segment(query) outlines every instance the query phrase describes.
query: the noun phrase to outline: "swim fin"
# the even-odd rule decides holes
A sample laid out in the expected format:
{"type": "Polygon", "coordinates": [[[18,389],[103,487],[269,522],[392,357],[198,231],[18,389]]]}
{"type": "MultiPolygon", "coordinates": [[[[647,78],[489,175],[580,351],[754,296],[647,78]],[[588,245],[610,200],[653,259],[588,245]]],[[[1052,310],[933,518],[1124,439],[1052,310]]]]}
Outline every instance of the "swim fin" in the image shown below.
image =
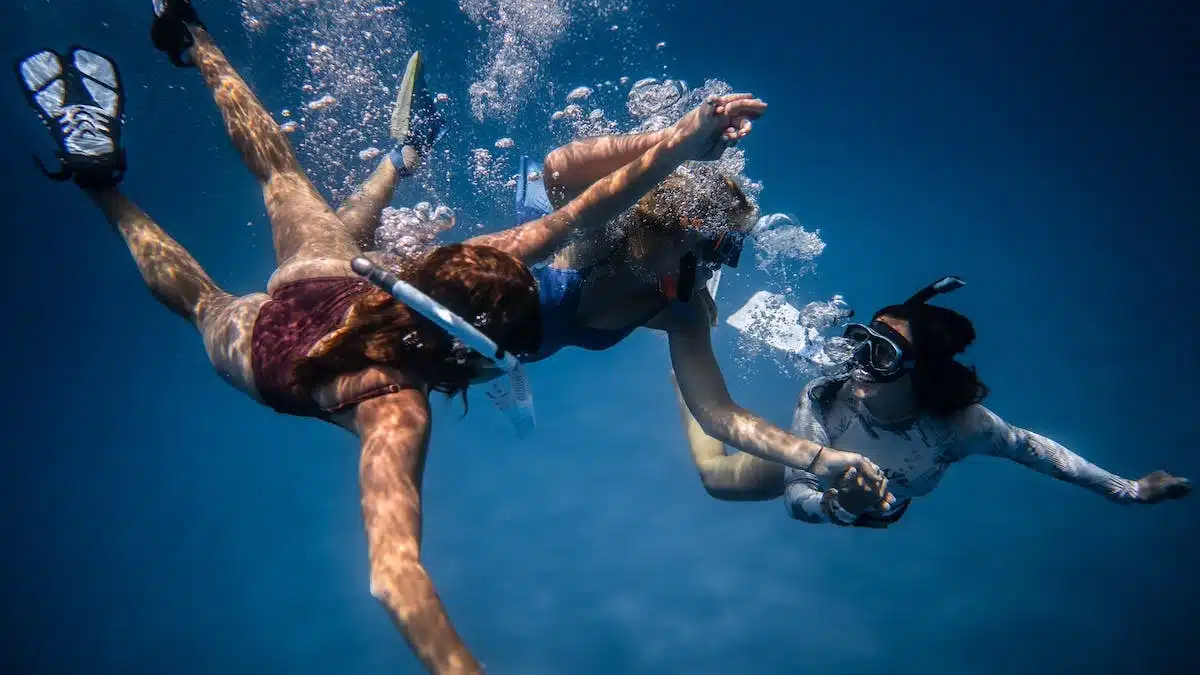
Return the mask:
{"type": "Polygon", "coordinates": [[[72,47],[65,58],[52,50],[41,50],[17,61],[15,70],[28,101],[52,135],[58,148],[55,153],[60,163],[59,171],[50,172],[36,155],[34,159],[45,175],[59,181],[74,179],[81,187],[101,187],[120,183],[126,168],[125,153],[120,144],[124,91],[116,64],[109,58],[82,47],[72,47]]]}
{"type": "Polygon", "coordinates": [[[151,27],[151,38],[156,49],[165,52],[173,65],[180,67],[195,67],[194,63],[184,61],[182,56],[195,42],[187,25],[192,25],[205,28],[190,0],[151,0],[155,18],[151,27]]]}
{"type": "Polygon", "coordinates": [[[418,151],[422,156],[426,156],[428,152],[444,132],[444,121],[425,82],[422,54],[418,51],[413,53],[409,60],[401,80],[391,120],[390,135],[396,142],[398,147],[407,145],[418,151]]]}
{"type": "Polygon", "coordinates": [[[526,156],[522,156],[519,165],[520,171],[517,181],[515,200],[515,207],[518,223],[528,222],[542,217],[551,213],[555,210],[549,199],[545,186],[542,164],[532,160],[526,156]]]}

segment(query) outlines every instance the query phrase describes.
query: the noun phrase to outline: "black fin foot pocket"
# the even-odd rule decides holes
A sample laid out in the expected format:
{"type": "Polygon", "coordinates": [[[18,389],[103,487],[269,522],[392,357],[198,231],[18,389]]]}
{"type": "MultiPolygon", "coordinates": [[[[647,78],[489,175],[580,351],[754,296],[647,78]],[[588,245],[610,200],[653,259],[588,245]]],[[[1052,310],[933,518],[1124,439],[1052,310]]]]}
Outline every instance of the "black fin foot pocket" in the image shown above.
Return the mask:
{"type": "Polygon", "coordinates": [[[152,0],[155,17],[151,27],[151,38],[155,48],[166,53],[172,64],[180,68],[195,67],[194,63],[183,60],[183,54],[194,45],[194,40],[188,26],[193,25],[203,28],[205,27],[189,0],[152,0]]]}

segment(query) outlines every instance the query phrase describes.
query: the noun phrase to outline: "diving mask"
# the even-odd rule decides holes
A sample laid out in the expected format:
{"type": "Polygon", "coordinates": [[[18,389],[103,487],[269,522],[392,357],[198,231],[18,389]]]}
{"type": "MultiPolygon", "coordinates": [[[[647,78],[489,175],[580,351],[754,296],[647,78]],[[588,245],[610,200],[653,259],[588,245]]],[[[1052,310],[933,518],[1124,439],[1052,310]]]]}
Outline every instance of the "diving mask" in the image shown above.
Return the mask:
{"type": "Polygon", "coordinates": [[[865,372],[872,381],[885,382],[897,379],[913,366],[914,361],[909,355],[912,351],[911,343],[896,331],[882,321],[874,321],[869,325],[854,323],[847,325],[843,337],[853,344],[851,360],[854,365],[865,372]]]}
{"type": "MultiPolygon", "coordinates": [[[[889,382],[900,378],[914,367],[916,360],[912,343],[889,325],[877,318],[868,325],[855,323],[847,325],[843,337],[852,343],[852,355],[850,361],[855,367],[856,375],[873,382],[889,382]]],[[[897,310],[926,303],[936,296],[954,291],[966,285],[959,277],[947,276],[925,287],[911,296],[902,305],[890,307],[897,310]]],[[[887,315],[889,308],[883,308],[875,316],[887,315]]]]}

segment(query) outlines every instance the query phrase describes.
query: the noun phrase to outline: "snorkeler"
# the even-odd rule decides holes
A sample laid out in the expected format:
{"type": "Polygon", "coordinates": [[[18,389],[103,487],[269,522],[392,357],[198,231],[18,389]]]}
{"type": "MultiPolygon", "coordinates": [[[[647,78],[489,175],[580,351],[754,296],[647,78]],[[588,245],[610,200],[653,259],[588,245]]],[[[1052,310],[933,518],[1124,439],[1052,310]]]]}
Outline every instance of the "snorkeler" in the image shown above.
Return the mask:
{"type": "MultiPolygon", "coordinates": [[[[686,375],[684,388],[695,397],[691,403],[714,435],[747,452],[833,480],[851,466],[862,477],[863,497],[887,508],[893,502],[879,468],[856,452],[845,452],[792,436],[732,402],[713,353],[710,335],[716,316],[715,301],[705,284],[725,266],[737,267],[747,231],[756,223],[754,207],[733,179],[695,164],[667,178],[636,204],[629,222],[615,222],[609,229],[575,237],[549,264],[536,264],[530,268],[539,289],[543,341],[539,349],[516,355],[522,363],[540,361],[569,346],[595,350],[610,349],[641,326],[668,332],[674,369],[686,375]]],[[[674,135],[674,126],[652,133],[583,139],[552,151],[543,167],[522,157],[516,196],[518,220],[535,222],[589,190],[612,171],[646,158],[674,135]]],[[[735,124],[696,161],[713,161],[748,134],[767,106],[746,93],[719,97],[735,124]]],[[[389,171],[387,158],[362,190],[390,197],[401,174],[389,171]]],[[[373,210],[363,209],[358,241],[368,241],[386,202],[375,198],[373,210]]],[[[482,243],[510,237],[512,230],[471,240],[482,243]]]]}
{"type": "MultiPolygon", "coordinates": [[[[710,340],[717,310],[708,283],[723,267],[737,267],[747,235],[756,222],[756,209],[735,180],[702,164],[684,166],[638,201],[628,216],[605,230],[577,236],[548,263],[531,267],[541,296],[543,339],[539,351],[522,356],[526,362],[542,360],[569,346],[600,351],[616,345],[640,327],[664,331],[668,335],[670,359],[686,404],[706,433],[753,456],[832,480],[852,467],[859,477],[857,497],[886,510],[894,503],[885,478],[874,463],[861,457],[853,444],[840,445],[854,452],[833,449],[828,443],[792,435],[736,404],[729,395],[710,340]]],[[[523,157],[516,195],[518,219],[540,217],[595,185],[608,172],[651,153],[672,134],[669,128],[657,132],[581,139],[550,152],[542,166],[523,157]]],[[[715,160],[747,134],[766,108],[763,102],[736,95],[724,98],[742,104],[746,113],[727,144],[713,147],[701,160],[715,160]]]]}
{"type": "MultiPolygon", "coordinates": [[[[100,208],[129,249],[149,290],[162,304],[197,327],[213,368],[230,384],[278,412],[330,422],[359,436],[362,503],[369,548],[372,594],[380,599],[425,667],[434,672],[480,672],[480,666],[453,627],[420,558],[421,480],[430,433],[429,392],[460,393],[487,369],[510,368],[509,354],[536,351],[541,345],[540,296],[527,264],[545,257],[575,232],[599,229],[684,162],[701,157],[725,143],[727,129],[739,123],[735,105],[719,100],[708,101],[676,124],[674,134],[653,151],[619,169],[555,213],[510,230],[431,250],[418,258],[392,261],[362,251],[349,226],[325,203],[300,166],[286,136],[225,58],[187,0],[154,1],[153,42],[179,67],[196,67],[211,90],[232,142],[263,189],[278,265],[264,292],[235,298],[216,284],[194,258],[117,189],[126,169],[121,139],[124,90],[114,61],[80,46],[64,54],[41,50],[19,61],[16,72],[29,101],[54,138],[61,169],[44,173],[57,180],[73,180],[100,208]]],[[[399,163],[408,168],[407,146],[420,155],[430,127],[411,120],[399,163]]],[[[409,100],[410,118],[435,115],[416,85],[409,100]]]]}
{"type": "Polygon", "coordinates": [[[792,431],[821,444],[839,444],[858,449],[882,467],[898,500],[891,509],[881,510],[861,497],[860,478],[853,468],[837,481],[828,480],[743,453],[725,454],[724,444],[705,433],[681,399],[680,406],[691,451],[706,490],[719,500],[754,501],[784,497],[789,515],[804,522],[882,528],[900,519],[914,498],[926,495],[935,488],[950,465],[972,455],[1001,456],[1065,482],[1075,484],[1121,504],[1153,504],[1189,495],[1191,482],[1159,470],[1133,481],[1101,469],[1048,438],[1009,424],[981,404],[989,392],[974,370],[955,359],[976,339],[973,325],[965,316],[948,308],[927,304],[933,297],[961,288],[965,283],[955,277],[945,277],[908,298],[904,303],[878,309],[868,325],[848,323],[844,335],[854,349],[845,374],[812,380],[800,395],[792,431]]]}

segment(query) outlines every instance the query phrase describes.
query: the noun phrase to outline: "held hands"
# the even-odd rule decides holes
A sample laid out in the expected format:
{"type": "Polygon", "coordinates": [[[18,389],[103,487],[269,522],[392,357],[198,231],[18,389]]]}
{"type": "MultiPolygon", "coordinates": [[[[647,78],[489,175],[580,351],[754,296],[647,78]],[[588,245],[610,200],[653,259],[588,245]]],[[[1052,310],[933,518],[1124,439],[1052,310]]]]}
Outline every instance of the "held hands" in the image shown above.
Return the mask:
{"type": "Polygon", "coordinates": [[[887,490],[887,480],[877,465],[857,453],[841,451],[825,447],[810,471],[827,484],[832,484],[837,503],[844,509],[855,516],[869,510],[887,511],[895,504],[895,497],[887,490]]]}
{"type": "Polygon", "coordinates": [[[724,96],[712,97],[679,120],[672,128],[671,138],[687,160],[710,161],[717,159],[723,154],[726,148],[736,144],[739,140],[749,134],[752,128],[752,120],[760,118],[767,107],[765,103],[749,94],[729,94],[724,96]]]}
{"type": "Polygon", "coordinates": [[[871,482],[865,479],[859,472],[857,468],[852,466],[843,475],[834,486],[833,490],[837,505],[851,514],[856,516],[870,510],[886,511],[895,504],[895,497],[886,490],[886,478],[882,478],[882,488],[872,487],[871,482]],[[884,496],[881,501],[880,495],[881,490],[884,496]]]}
{"type": "Polygon", "coordinates": [[[1191,483],[1188,479],[1173,476],[1164,471],[1160,470],[1151,473],[1137,481],[1138,493],[1137,502],[1148,504],[1154,504],[1167,500],[1180,499],[1189,495],[1192,488],[1191,483]]]}

